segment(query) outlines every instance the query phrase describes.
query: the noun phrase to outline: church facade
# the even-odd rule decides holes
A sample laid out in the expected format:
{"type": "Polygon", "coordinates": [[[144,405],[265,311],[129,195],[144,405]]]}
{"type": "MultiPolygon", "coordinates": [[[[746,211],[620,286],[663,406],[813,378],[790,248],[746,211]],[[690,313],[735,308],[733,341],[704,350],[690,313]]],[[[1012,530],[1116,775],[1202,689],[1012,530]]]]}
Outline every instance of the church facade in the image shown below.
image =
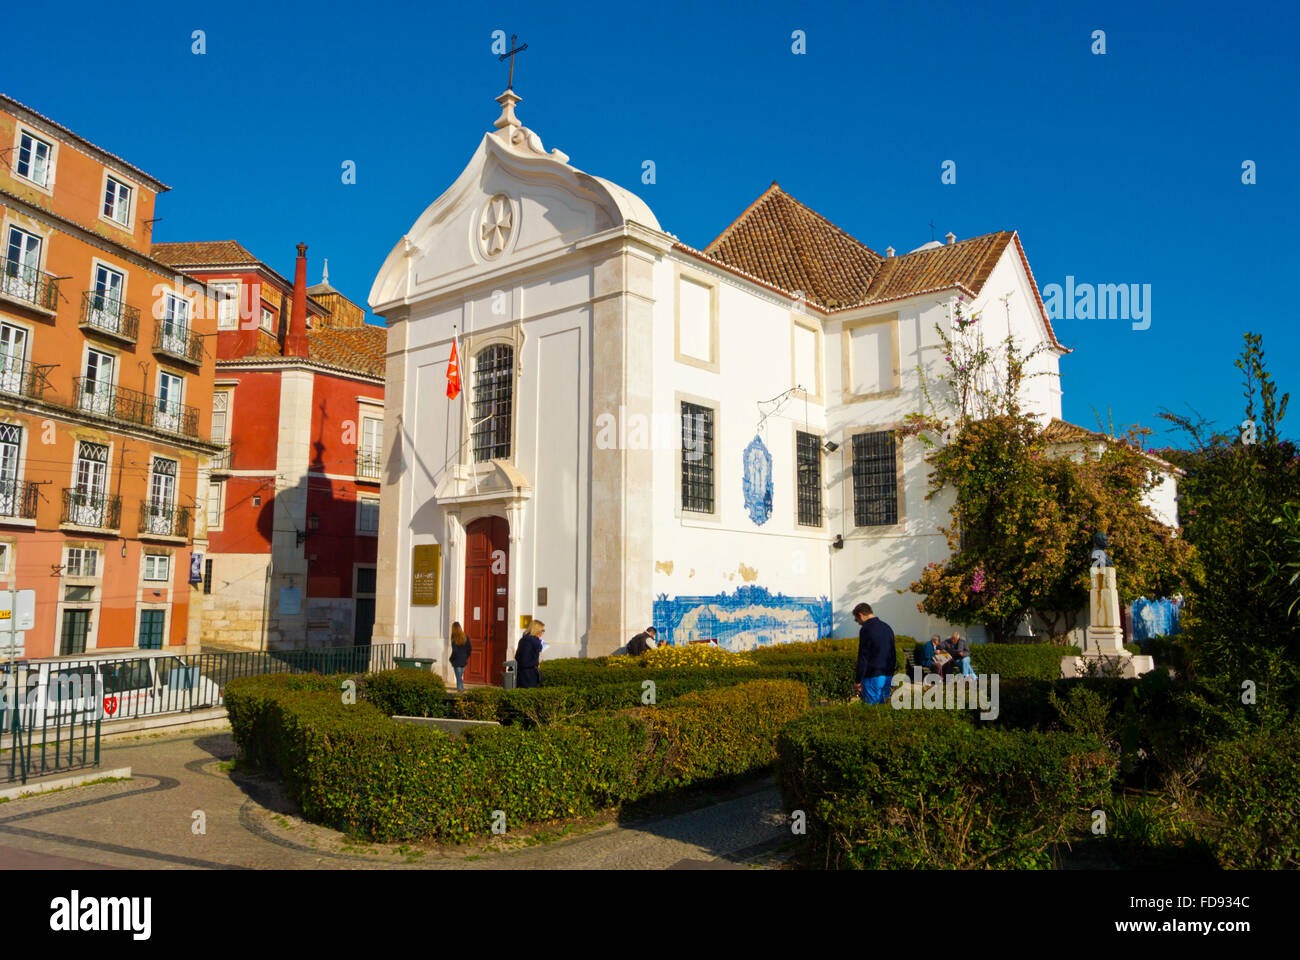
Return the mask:
{"type": "Polygon", "coordinates": [[[956,310],[982,313],[987,343],[1013,334],[1026,352],[1039,346],[1022,400],[1045,423],[1061,417],[1060,356],[1069,351],[1056,340],[1018,235],[1007,231],[880,255],[773,184],[705,249],[691,248],[663,229],[647,204],[626,189],[577,169],[515,118],[517,97],[509,90],[498,99],[503,111],[457,180],[415,222],[382,265],[368,302],[389,326],[375,642],[398,641],[445,667],[451,623],[459,620],[475,644],[467,679],[494,683],[528,616],[547,623],[545,657],[603,656],[652,622],[670,643],[715,639],[730,649],[856,632],[851,607],[865,600],[900,634],[925,635],[951,626],[919,612],[909,587],[927,563],[945,558],[949,499],[929,492],[924,444],[902,433],[905,415],[925,409],[922,368],[932,385],[944,366],[936,325],[952,330],[956,310]],[[450,400],[447,373],[454,339],[464,388],[450,400]]]}

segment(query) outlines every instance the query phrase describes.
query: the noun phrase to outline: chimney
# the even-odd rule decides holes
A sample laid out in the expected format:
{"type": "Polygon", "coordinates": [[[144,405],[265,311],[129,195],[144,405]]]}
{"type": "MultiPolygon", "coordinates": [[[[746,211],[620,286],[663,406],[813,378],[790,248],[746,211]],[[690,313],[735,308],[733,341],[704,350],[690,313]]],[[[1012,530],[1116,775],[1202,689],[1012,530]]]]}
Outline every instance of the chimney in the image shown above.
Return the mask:
{"type": "Polygon", "coordinates": [[[895,248],[890,246],[886,248],[886,257],[891,258],[895,256],[895,248]]]}
{"type": "Polygon", "coordinates": [[[290,321],[282,352],[284,356],[308,357],[308,342],[306,334],[306,245],[300,242],[297,246],[297,254],[290,321]]]}
{"type": "Polygon", "coordinates": [[[951,244],[955,243],[956,239],[955,235],[950,231],[945,236],[945,240],[947,244],[951,244]]]}

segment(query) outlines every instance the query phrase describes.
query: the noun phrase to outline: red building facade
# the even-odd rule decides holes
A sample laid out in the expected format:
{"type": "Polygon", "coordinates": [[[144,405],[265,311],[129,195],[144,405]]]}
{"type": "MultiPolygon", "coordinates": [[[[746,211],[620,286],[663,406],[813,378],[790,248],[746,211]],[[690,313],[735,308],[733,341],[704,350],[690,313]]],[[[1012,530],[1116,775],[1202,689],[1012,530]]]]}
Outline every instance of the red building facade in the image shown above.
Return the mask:
{"type": "Polygon", "coordinates": [[[206,646],[248,649],[316,648],[369,642],[373,619],[383,407],[386,329],[365,323],[363,311],[327,283],[307,288],[305,246],[300,245],[292,284],[234,241],[155,244],[154,257],[204,281],[220,298],[212,420],[213,439],[226,446],[211,468],[207,499],[208,551],[204,564],[202,641],[206,646]]]}

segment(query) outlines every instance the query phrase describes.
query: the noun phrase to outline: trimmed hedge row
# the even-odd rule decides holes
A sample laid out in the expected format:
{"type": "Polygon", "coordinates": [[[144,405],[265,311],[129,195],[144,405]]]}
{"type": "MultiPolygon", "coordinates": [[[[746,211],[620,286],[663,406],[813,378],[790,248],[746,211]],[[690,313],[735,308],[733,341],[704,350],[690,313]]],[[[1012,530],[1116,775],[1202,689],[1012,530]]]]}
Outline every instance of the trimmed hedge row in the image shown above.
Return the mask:
{"type": "Polygon", "coordinates": [[[460,740],[418,725],[395,723],[368,701],[347,706],[337,694],[339,678],[314,678],[320,683],[296,686],[263,682],[269,678],[246,678],[232,681],[225,691],[233,734],[241,756],[279,773],[309,820],[383,842],[430,837],[451,841],[491,833],[495,811],[504,812],[507,828],[581,815],[703,780],[751,772],[773,762],[778,730],[807,709],[808,690],[791,681],[766,681],[682,695],[664,705],[582,716],[571,722],[528,729],[522,725],[473,729],[460,740]]]}
{"type": "Polygon", "coordinates": [[[654,680],[659,689],[671,690],[676,683],[697,684],[702,688],[731,686],[745,681],[791,679],[807,686],[811,700],[842,700],[853,696],[855,657],[841,653],[829,652],[778,663],[731,667],[667,668],[628,667],[604,670],[577,665],[571,660],[543,661],[541,667],[542,690],[561,687],[586,688],[635,682],[638,687],[646,679],[654,680]]]}
{"type": "Polygon", "coordinates": [[[817,709],[788,725],[778,737],[778,775],[785,808],[805,813],[804,853],[809,866],[840,868],[1017,868],[1050,866],[1050,847],[1084,825],[1084,812],[1108,799],[1115,758],[1094,739],[1073,734],[979,728],[950,713],[937,711],[900,711],[851,705],[817,709]]]}

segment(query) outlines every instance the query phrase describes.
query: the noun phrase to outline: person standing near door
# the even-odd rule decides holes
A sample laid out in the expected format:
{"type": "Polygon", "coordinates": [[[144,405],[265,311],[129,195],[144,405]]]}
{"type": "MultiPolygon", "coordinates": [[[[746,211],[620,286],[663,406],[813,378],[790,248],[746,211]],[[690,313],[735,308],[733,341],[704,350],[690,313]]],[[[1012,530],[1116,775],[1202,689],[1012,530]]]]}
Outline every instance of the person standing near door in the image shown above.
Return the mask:
{"type": "Polygon", "coordinates": [[[465,668],[472,650],[472,645],[460,623],[457,621],[452,623],[450,660],[456,679],[456,688],[458,693],[463,692],[463,677],[465,668]]]}
{"type": "Polygon", "coordinates": [[[515,654],[517,669],[517,687],[522,688],[534,688],[540,686],[539,660],[542,647],[541,637],[545,630],[545,624],[537,620],[532,620],[518,643],[515,654]]]}

